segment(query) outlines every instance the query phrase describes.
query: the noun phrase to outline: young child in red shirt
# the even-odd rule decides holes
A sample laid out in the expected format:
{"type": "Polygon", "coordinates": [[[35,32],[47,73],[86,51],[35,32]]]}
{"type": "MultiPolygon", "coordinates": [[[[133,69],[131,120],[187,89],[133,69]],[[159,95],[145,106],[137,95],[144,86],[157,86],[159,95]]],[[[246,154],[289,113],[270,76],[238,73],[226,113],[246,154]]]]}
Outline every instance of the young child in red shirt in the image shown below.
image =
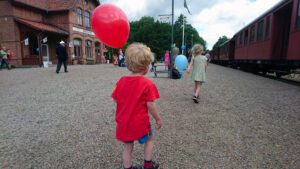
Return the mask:
{"type": "Polygon", "coordinates": [[[156,169],[159,167],[158,163],[152,161],[152,159],[154,144],[153,132],[151,129],[150,119],[148,113],[149,112],[156,121],[156,126],[155,130],[159,130],[162,125],[161,119],[157,111],[156,105],[154,101],[160,97],[156,85],[150,80],[144,76],[148,72],[150,63],[153,61],[153,54],[148,46],[138,43],[134,43],[128,47],[125,53],[126,67],[132,72],[131,75],[125,76],[119,79],[113,92],[111,97],[117,102],[116,111],[116,139],[124,143],[123,157],[123,165],[124,169],[136,169],[143,168],[140,166],[133,166],[132,161],[132,156],[134,141],[138,141],[142,144],[145,143],[144,148],[144,169],[156,169]]]}

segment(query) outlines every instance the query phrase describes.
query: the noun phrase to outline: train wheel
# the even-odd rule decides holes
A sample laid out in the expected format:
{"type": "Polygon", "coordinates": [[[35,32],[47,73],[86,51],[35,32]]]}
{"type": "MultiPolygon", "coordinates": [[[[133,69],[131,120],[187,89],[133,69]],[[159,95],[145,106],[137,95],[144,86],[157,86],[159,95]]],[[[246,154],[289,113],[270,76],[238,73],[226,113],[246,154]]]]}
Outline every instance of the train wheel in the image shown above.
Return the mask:
{"type": "Polygon", "coordinates": [[[275,74],[277,78],[279,78],[283,75],[281,73],[277,72],[275,74]]]}

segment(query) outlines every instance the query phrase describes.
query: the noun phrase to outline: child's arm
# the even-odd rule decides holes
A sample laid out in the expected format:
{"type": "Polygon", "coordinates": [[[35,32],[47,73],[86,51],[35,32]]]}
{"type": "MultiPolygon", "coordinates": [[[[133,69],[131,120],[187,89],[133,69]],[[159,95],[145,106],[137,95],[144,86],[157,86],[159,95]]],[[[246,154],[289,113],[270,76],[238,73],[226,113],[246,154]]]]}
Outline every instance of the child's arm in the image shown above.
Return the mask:
{"type": "Polygon", "coordinates": [[[115,102],[116,102],[116,87],[118,86],[115,86],[111,95],[112,100],[115,102]]]}
{"type": "Polygon", "coordinates": [[[162,126],[161,118],[160,117],[157,111],[157,108],[155,102],[147,102],[147,106],[150,113],[155,120],[156,122],[156,130],[159,130],[162,126]]]}
{"type": "Polygon", "coordinates": [[[191,61],[188,67],[187,72],[188,73],[190,73],[193,63],[193,59],[191,59],[191,61]]]}
{"type": "Polygon", "coordinates": [[[206,60],[205,69],[205,73],[207,71],[208,63],[206,60]]]}

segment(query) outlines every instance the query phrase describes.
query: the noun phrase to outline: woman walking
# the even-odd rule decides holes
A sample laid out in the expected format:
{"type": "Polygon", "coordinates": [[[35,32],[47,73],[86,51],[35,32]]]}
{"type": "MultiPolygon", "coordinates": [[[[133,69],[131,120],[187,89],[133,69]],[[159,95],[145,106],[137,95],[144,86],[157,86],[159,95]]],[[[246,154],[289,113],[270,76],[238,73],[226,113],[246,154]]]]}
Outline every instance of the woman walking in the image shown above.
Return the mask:
{"type": "Polygon", "coordinates": [[[199,96],[202,83],[206,81],[206,74],[207,64],[207,60],[203,54],[202,56],[203,48],[200,44],[195,44],[192,50],[193,55],[191,61],[187,70],[187,74],[188,72],[189,74],[192,68],[191,78],[195,83],[193,100],[195,103],[199,103],[199,96]]]}

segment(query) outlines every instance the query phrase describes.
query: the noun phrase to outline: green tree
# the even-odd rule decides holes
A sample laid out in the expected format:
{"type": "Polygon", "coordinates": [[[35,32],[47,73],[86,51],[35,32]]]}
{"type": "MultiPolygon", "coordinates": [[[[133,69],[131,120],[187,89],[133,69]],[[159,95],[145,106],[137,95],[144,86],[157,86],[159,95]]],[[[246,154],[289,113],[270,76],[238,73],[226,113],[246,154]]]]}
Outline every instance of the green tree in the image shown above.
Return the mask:
{"type": "MultiPolygon", "coordinates": [[[[149,16],[144,16],[139,20],[130,22],[130,35],[128,40],[127,45],[136,42],[140,42],[145,44],[150,47],[152,51],[156,54],[156,59],[160,59],[164,54],[166,50],[170,50],[171,46],[171,25],[167,23],[162,23],[149,16]]],[[[187,48],[191,48],[193,44],[198,43],[202,44],[206,50],[206,43],[204,39],[200,37],[196,29],[189,24],[185,21],[186,25],[185,26],[185,43],[187,48]]],[[[180,48],[182,41],[182,28],[181,26],[184,18],[181,14],[175,22],[174,27],[174,43],[180,48]]]]}
{"type": "Polygon", "coordinates": [[[175,22],[174,27],[174,43],[176,43],[176,46],[181,47],[182,43],[182,30],[183,20],[185,24],[185,30],[184,28],[185,34],[185,38],[184,42],[186,47],[186,49],[191,49],[193,45],[194,44],[198,43],[202,45],[204,48],[205,51],[206,49],[206,41],[200,36],[198,32],[192,25],[187,22],[186,18],[182,13],[175,22]]]}
{"type": "Polygon", "coordinates": [[[213,45],[213,49],[216,49],[217,48],[225,42],[229,40],[228,37],[224,36],[220,37],[219,37],[218,41],[213,45]]]}
{"type": "Polygon", "coordinates": [[[145,44],[151,48],[152,52],[154,52],[155,53],[157,58],[155,59],[160,59],[164,54],[166,49],[167,51],[170,47],[170,43],[171,27],[169,24],[165,23],[160,23],[159,21],[155,21],[153,17],[145,16],[138,21],[135,21],[130,23],[131,30],[130,31],[130,36],[128,42],[129,43],[136,42],[140,42],[145,44]]]}

